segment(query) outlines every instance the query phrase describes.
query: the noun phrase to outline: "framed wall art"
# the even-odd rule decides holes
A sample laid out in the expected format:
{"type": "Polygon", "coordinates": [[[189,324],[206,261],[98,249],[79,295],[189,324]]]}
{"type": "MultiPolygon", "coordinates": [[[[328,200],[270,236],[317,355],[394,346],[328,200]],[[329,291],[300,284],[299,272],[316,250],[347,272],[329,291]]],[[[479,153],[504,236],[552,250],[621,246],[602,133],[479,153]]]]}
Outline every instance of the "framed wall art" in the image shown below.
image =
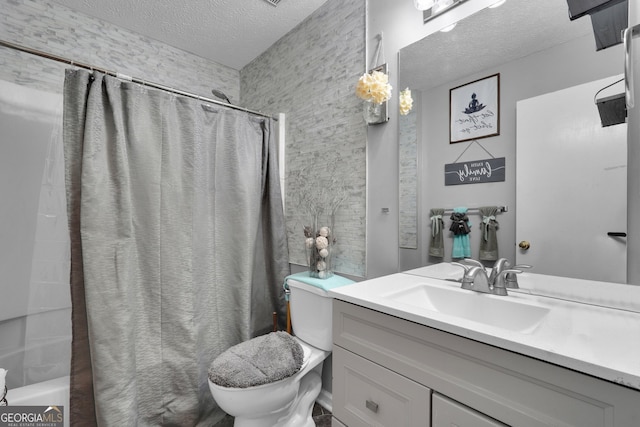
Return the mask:
{"type": "Polygon", "coordinates": [[[500,77],[499,73],[450,89],[450,143],[455,143],[500,135],[500,111],[499,107],[500,95],[500,77]]]}

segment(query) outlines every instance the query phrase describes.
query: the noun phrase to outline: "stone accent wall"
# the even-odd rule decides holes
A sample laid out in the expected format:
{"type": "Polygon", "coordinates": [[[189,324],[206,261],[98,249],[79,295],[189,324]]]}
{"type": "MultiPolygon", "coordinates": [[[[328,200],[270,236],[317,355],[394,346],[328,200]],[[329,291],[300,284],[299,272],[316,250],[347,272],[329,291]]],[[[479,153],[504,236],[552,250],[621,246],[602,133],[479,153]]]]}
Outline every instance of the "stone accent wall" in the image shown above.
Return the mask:
{"type": "MultiPolygon", "coordinates": [[[[334,231],[337,238],[333,260],[333,268],[336,272],[362,277],[366,275],[366,127],[362,112],[362,103],[355,95],[355,83],[365,70],[366,0],[330,0],[268,50],[240,71],[241,102],[269,114],[285,113],[287,126],[285,160],[286,169],[285,208],[289,241],[290,263],[306,265],[303,226],[312,224],[312,215],[309,211],[306,197],[317,200],[322,199],[327,192],[330,198],[344,189],[346,196],[336,213],[334,231]]],[[[326,212],[320,215],[319,226],[328,224],[326,212]]]]}
{"type": "MultiPolygon", "coordinates": [[[[194,93],[206,97],[212,97],[211,88],[221,89],[234,101],[239,100],[239,71],[186,52],[114,25],[71,10],[47,0],[0,0],[0,39],[67,58],[72,60],[194,93]]],[[[57,93],[61,93],[64,76],[63,71],[68,65],[6,48],[0,46],[0,79],[35,88],[57,93]]]]}

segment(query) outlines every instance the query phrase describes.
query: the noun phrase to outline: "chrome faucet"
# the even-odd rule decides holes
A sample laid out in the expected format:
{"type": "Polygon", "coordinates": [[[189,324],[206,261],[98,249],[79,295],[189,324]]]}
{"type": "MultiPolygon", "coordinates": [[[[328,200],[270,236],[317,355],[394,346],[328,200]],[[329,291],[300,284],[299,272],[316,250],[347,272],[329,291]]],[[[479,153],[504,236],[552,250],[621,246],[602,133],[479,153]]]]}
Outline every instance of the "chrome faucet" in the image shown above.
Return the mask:
{"type": "Polygon", "coordinates": [[[495,263],[492,270],[490,275],[489,280],[491,284],[494,284],[499,274],[504,270],[508,268],[509,268],[509,263],[507,259],[505,258],[499,258],[495,263]]]}
{"type": "Polygon", "coordinates": [[[492,293],[492,290],[490,286],[488,277],[486,271],[484,267],[478,266],[473,266],[466,272],[462,282],[462,288],[472,290],[477,292],[486,293],[492,293]],[[465,282],[468,285],[465,288],[465,282]]]}
{"type": "MultiPolygon", "coordinates": [[[[492,293],[496,295],[504,296],[508,295],[507,291],[508,285],[508,277],[511,276],[515,278],[515,275],[523,272],[521,270],[513,269],[504,269],[495,277],[495,281],[492,283],[492,293]]],[[[516,282],[517,285],[517,279],[516,282]]]]}
{"type": "Polygon", "coordinates": [[[501,280],[500,286],[503,282],[505,288],[519,289],[516,274],[521,273],[523,269],[533,268],[531,265],[521,264],[511,267],[507,259],[505,258],[501,258],[495,263],[489,279],[490,284],[494,287],[498,280],[501,280]],[[500,275],[503,271],[506,271],[506,275],[501,279],[499,279],[500,275]],[[517,272],[505,270],[510,269],[517,271],[517,272]]]}
{"type": "Polygon", "coordinates": [[[462,262],[471,264],[475,266],[481,267],[482,269],[486,271],[486,269],[482,263],[474,259],[470,258],[464,258],[463,257],[462,262]]]}
{"type": "MultiPolygon", "coordinates": [[[[464,269],[464,274],[461,280],[461,288],[482,293],[488,293],[503,296],[508,295],[507,290],[510,280],[514,280],[518,274],[523,272],[516,268],[510,268],[507,260],[503,258],[497,261],[490,275],[487,275],[487,271],[481,263],[473,259],[465,258],[463,261],[474,265],[472,266],[456,262],[450,263],[464,269]]],[[[523,265],[523,269],[531,267],[523,265]]],[[[517,287],[517,280],[515,280],[516,285],[517,287]]]]}
{"type": "Polygon", "coordinates": [[[465,271],[461,283],[461,288],[478,292],[487,293],[492,293],[488,277],[486,271],[482,265],[469,266],[461,263],[453,262],[450,264],[462,267],[465,271]]]}

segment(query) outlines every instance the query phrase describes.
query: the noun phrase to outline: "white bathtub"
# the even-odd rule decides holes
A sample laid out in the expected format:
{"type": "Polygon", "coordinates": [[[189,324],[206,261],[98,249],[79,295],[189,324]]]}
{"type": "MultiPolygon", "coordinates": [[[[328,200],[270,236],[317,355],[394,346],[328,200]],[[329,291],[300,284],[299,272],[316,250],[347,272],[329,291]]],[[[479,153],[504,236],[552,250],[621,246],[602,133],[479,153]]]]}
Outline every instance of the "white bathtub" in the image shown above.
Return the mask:
{"type": "Polygon", "coordinates": [[[23,406],[28,406],[32,405],[37,406],[64,406],[64,426],[69,427],[69,420],[68,416],[70,395],[69,390],[69,376],[66,376],[14,389],[9,389],[6,398],[10,406],[16,405],[23,406]]]}

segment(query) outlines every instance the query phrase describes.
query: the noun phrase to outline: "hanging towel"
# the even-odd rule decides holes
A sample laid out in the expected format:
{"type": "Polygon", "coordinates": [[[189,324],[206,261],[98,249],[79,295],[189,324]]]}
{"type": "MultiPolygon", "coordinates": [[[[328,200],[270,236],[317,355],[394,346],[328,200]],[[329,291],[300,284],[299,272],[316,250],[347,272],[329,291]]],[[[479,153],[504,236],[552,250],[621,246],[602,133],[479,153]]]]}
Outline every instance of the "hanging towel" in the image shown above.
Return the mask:
{"type": "Polygon", "coordinates": [[[444,245],[443,234],[444,224],[443,219],[444,209],[436,208],[430,210],[431,231],[429,248],[428,252],[429,256],[443,258],[444,256],[444,245]]]}
{"type": "Polygon", "coordinates": [[[499,227],[499,224],[496,219],[496,214],[498,210],[498,206],[489,206],[485,207],[480,207],[479,211],[482,216],[482,237],[480,240],[479,259],[481,260],[494,261],[498,259],[498,244],[496,231],[499,227]]]}
{"type": "Polygon", "coordinates": [[[450,218],[452,222],[450,230],[453,234],[453,241],[452,258],[462,258],[471,257],[471,252],[469,235],[471,224],[466,213],[468,209],[465,207],[458,207],[453,209],[453,212],[450,218]]]}

